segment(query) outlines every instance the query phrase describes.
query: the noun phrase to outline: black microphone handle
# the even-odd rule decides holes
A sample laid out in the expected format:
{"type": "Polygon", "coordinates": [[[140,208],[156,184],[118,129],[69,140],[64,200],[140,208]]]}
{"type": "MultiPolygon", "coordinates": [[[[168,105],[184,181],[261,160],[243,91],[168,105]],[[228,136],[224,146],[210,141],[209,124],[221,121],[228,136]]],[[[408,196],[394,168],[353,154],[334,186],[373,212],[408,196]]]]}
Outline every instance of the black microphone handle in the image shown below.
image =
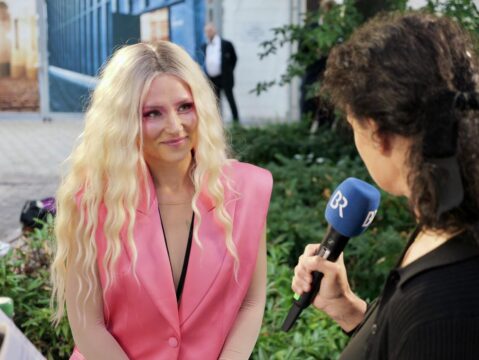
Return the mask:
{"type": "MultiPolygon", "coordinates": [[[[312,274],[313,278],[310,291],[302,294],[299,299],[295,300],[282,326],[282,330],[286,332],[290,330],[303,310],[311,304],[319,291],[320,287],[320,283],[324,273],[322,273],[315,271],[312,274]]],[[[329,225],[325,236],[322,241],[319,249],[315,255],[319,256],[329,261],[335,262],[343,250],[350,238],[339,233],[330,226],[329,225]]]]}

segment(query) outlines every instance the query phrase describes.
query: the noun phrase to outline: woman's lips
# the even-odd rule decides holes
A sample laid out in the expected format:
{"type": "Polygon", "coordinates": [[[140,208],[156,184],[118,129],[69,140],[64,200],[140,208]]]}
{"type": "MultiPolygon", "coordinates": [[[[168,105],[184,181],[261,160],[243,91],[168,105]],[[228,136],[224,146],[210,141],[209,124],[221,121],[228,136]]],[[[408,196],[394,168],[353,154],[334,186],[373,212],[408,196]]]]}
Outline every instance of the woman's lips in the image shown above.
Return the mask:
{"type": "Polygon", "coordinates": [[[162,145],[163,144],[171,146],[177,146],[181,145],[186,141],[187,137],[188,136],[183,136],[185,137],[179,137],[177,138],[164,141],[162,141],[162,145]]]}

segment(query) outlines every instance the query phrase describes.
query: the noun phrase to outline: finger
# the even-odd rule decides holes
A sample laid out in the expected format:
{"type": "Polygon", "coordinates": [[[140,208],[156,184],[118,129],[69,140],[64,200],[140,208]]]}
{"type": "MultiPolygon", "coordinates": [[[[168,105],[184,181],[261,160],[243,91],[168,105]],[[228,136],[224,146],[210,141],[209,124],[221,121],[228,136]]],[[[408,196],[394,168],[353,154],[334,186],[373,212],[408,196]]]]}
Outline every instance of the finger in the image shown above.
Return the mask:
{"type": "Polygon", "coordinates": [[[305,272],[310,273],[316,271],[323,273],[325,275],[335,275],[339,273],[340,269],[340,265],[324,259],[317,256],[306,258],[301,262],[301,275],[305,272]]]}
{"type": "Polygon", "coordinates": [[[303,281],[310,283],[312,280],[312,276],[310,270],[307,269],[304,264],[306,258],[302,258],[294,270],[294,274],[295,276],[303,281]]]}
{"type": "Polygon", "coordinates": [[[304,281],[298,278],[293,278],[292,285],[291,287],[294,292],[300,295],[303,293],[307,292],[309,291],[311,287],[310,283],[304,281]]]}
{"type": "Polygon", "coordinates": [[[316,255],[318,250],[319,250],[320,244],[309,244],[307,245],[306,246],[303,255],[308,256],[312,256],[316,255]]]}
{"type": "Polygon", "coordinates": [[[342,251],[336,262],[337,264],[341,264],[344,265],[344,258],[343,253],[342,251]]]}
{"type": "Polygon", "coordinates": [[[291,286],[291,288],[296,294],[301,295],[303,293],[303,289],[298,279],[297,278],[293,278],[291,286]]]}

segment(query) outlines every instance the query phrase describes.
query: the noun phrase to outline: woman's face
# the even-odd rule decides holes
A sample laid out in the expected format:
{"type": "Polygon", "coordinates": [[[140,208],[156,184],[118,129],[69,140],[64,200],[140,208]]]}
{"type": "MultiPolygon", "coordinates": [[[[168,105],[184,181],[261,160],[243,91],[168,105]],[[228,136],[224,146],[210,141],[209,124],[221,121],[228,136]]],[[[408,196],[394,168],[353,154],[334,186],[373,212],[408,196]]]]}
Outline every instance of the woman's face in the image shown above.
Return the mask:
{"type": "Polygon", "coordinates": [[[410,140],[396,135],[379,135],[377,124],[371,119],[359,122],[355,117],[348,113],[347,120],[353,129],[355,145],[369,173],[378,186],[384,190],[394,195],[402,195],[409,196],[409,189],[407,184],[408,170],[406,163],[407,155],[410,145],[410,140]]]}
{"type": "Polygon", "coordinates": [[[142,108],[142,120],[143,152],[147,164],[165,165],[178,163],[184,161],[190,161],[191,151],[196,144],[197,132],[197,116],[193,97],[188,85],[176,76],[162,73],[154,78],[146,95],[142,108]]]}

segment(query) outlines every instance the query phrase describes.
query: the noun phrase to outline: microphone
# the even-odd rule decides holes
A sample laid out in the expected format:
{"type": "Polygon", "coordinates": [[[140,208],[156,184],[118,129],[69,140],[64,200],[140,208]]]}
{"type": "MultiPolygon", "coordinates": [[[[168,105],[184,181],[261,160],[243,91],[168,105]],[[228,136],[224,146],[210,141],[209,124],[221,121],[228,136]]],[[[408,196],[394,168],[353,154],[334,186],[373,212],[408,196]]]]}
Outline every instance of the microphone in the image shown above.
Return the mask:
{"type": "MultiPolygon", "coordinates": [[[[361,180],[350,177],[345,180],[338,186],[329,200],[325,212],[325,217],[328,223],[328,228],[316,255],[333,262],[336,261],[350,238],[359,235],[367,229],[372,222],[377,212],[380,200],[380,193],[375,187],[361,180]]],[[[282,326],[283,331],[289,331],[295,323],[302,311],[312,303],[318,292],[323,274],[316,271],[312,273],[313,278],[310,291],[299,296],[295,294],[294,301],[282,326]]]]}

